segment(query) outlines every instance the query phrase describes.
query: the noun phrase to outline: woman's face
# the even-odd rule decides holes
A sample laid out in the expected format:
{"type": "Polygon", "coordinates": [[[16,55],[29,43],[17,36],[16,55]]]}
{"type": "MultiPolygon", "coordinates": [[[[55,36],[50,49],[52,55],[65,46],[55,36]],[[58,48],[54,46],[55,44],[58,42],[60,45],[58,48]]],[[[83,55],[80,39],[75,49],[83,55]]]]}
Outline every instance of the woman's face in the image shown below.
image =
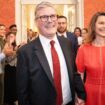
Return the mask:
{"type": "Polygon", "coordinates": [[[14,34],[10,34],[7,38],[7,40],[9,43],[13,43],[16,39],[16,36],[14,34]]]}
{"type": "Polygon", "coordinates": [[[82,38],[85,39],[87,38],[88,34],[88,32],[87,31],[83,29],[82,32],[82,38]]]}
{"type": "Polygon", "coordinates": [[[82,35],[81,34],[81,33],[79,29],[75,29],[74,33],[77,37],[82,35]]]}
{"type": "Polygon", "coordinates": [[[99,16],[96,22],[95,27],[95,31],[97,36],[105,37],[105,16],[99,16]]]}
{"type": "Polygon", "coordinates": [[[0,26],[0,35],[1,37],[5,37],[6,31],[6,27],[4,26],[0,26]]]}

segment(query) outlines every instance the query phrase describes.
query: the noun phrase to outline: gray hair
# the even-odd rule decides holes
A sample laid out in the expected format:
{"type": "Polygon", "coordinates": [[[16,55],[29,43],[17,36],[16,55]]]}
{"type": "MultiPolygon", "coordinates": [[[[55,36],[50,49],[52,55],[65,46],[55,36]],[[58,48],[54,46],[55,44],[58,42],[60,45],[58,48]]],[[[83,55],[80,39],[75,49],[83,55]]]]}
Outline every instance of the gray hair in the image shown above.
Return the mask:
{"type": "Polygon", "coordinates": [[[37,15],[37,11],[38,11],[43,8],[48,7],[54,8],[55,9],[53,5],[54,4],[52,4],[49,2],[44,1],[40,3],[36,6],[35,11],[35,17],[37,15]]]}

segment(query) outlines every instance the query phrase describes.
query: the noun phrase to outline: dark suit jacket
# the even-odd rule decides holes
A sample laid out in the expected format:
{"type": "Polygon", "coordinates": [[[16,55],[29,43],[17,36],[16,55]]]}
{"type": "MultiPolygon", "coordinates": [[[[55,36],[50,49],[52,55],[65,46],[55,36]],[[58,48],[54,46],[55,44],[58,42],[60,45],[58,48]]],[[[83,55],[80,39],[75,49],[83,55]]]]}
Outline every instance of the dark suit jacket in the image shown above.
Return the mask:
{"type": "Polygon", "coordinates": [[[65,33],[67,34],[67,38],[71,41],[74,54],[76,57],[78,47],[78,43],[77,38],[73,33],[69,32],[65,33]]]}
{"type": "MultiPolygon", "coordinates": [[[[54,85],[54,83],[49,65],[43,49],[41,44],[39,38],[38,38],[33,41],[19,49],[17,56],[17,88],[19,105],[56,105],[56,91],[54,85]]],[[[74,75],[73,71],[74,65],[72,60],[72,56],[70,43],[66,38],[58,37],[59,42],[61,46],[67,65],[69,77],[70,84],[70,88],[72,93],[72,97],[74,100],[75,90],[76,88],[77,93],[80,98],[85,99],[85,97],[84,88],[79,74],[74,75]],[[74,78],[75,77],[77,78],[74,78]],[[74,85],[75,84],[77,85],[74,85]]]]}

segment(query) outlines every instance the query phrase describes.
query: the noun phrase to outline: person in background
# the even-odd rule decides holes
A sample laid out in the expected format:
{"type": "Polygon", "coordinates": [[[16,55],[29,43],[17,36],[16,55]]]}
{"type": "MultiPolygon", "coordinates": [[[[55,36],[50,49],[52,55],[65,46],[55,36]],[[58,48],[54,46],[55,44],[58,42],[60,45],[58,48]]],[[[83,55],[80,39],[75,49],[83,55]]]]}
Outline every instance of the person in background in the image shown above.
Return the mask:
{"type": "Polygon", "coordinates": [[[17,32],[17,25],[16,24],[12,24],[11,26],[10,24],[9,31],[14,33],[16,36],[17,32]]]}
{"type": "Polygon", "coordinates": [[[6,56],[9,56],[13,54],[13,52],[10,48],[10,47],[5,45],[5,41],[4,37],[5,39],[6,30],[6,26],[4,24],[0,24],[0,49],[2,50],[0,54],[0,62],[5,59],[6,56]]]}
{"type": "Polygon", "coordinates": [[[27,42],[28,42],[32,41],[33,33],[32,29],[29,29],[27,33],[27,42]]]}
{"type": "Polygon", "coordinates": [[[1,62],[7,57],[12,55],[13,54],[13,50],[10,49],[10,47],[5,45],[1,53],[0,54],[0,62],[1,62]]]}
{"type": "MultiPolygon", "coordinates": [[[[10,32],[11,32],[15,34],[16,37],[17,34],[17,29],[18,31],[17,26],[16,24],[12,24],[11,26],[10,24],[9,31],[10,32]]],[[[18,48],[26,44],[28,42],[24,40],[25,41],[20,42],[17,46],[18,46],[18,48]]]]}
{"type": "Polygon", "coordinates": [[[88,34],[88,29],[86,28],[84,28],[81,30],[82,42],[84,45],[86,38],[87,40],[88,34]]]}
{"type": "Polygon", "coordinates": [[[7,56],[8,54],[8,56],[12,54],[12,51],[10,47],[9,46],[5,46],[5,41],[4,40],[6,32],[6,26],[4,24],[0,24],[0,58],[1,56],[0,61],[0,105],[3,105],[4,91],[4,60],[5,56],[7,56]]]}
{"type": "Polygon", "coordinates": [[[86,97],[84,88],[80,75],[76,73],[74,69],[75,64],[73,59],[70,41],[67,39],[56,35],[58,22],[57,21],[57,14],[55,9],[51,3],[47,2],[42,2],[36,6],[35,13],[35,23],[37,26],[39,34],[39,36],[34,40],[20,48],[17,53],[17,87],[18,99],[19,105],[74,105],[75,93],[76,91],[78,98],[78,102],[80,105],[84,105],[85,103],[85,99],[86,97]]]}
{"type": "Polygon", "coordinates": [[[105,103],[105,53],[104,55],[105,51],[105,12],[97,12],[92,18],[90,22],[89,28],[89,32],[88,36],[86,40],[86,43],[81,46],[78,51],[76,61],[78,71],[81,75],[82,79],[83,77],[84,72],[86,69],[86,78],[85,87],[87,96],[86,103],[85,105],[104,105],[105,103]]]}
{"type": "Polygon", "coordinates": [[[37,37],[37,32],[35,32],[31,29],[30,28],[27,32],[27,42],[29,42],[33,40],[37,37]]]}
{"type": "Polygon", "coordinates": [[[5,65],[4,72],[5,70],[4,75],[4,105],[15,105],[15,101],[17,100],[16,87],[16,65],[17,61],[16,57],[17,59],[16,54],[17,47],[16,42],[16,36],[14,32],[8,32],[6,35],[6,40],[5,38],[6,44],[4,44],[11,47],[11,49],[15,52],[10,56],[6,57],[5,62],[6,62],[5,65]]]}
{"type": "Polygon", "coordinates": [[[77,37],[72,33],[70,32],[68,32],[67,27],[68,22],[67,24],[67,18],[65,16],[61,15],[59,16],[58,14],[58,24],[57,33],[59,36],[63,36],[62,35],[66,38],[68,38],[71,42],[73,50],[74,56],[76,56],[78,45],[77,37]]]}
{"type": "Polygon", "coordinates": [[[78,42],[78,48],[82,43],[82,39],[81,32],[81,28],[80,27],[76,27],[74,30],[74,34],[77,38],[78,42]]]}

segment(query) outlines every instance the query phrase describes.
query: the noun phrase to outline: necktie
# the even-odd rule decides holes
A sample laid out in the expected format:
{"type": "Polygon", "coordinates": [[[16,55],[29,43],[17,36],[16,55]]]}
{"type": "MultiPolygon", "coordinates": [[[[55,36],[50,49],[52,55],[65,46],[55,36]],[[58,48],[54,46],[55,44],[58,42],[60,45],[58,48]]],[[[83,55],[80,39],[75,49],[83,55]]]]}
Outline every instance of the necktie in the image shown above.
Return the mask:
{"type": "Polygon", "coordinates": [[[60,35],[64,37],[64,35],[62,34],[60,35]]]}
{"type": "Polygon", "coordinates": [[[62,93],[61,82],[61,77],[60,68],[60,64],[57,52],[56,51],[54,45],[55,42],[53,40],[50,42],[51,46],[51,51],[52,57],[53,67],[54,81],[55,86],[57,94],[57,96],[56,105],[62,105],[62,101],[63,101],[62,97],[62,93]]]}

